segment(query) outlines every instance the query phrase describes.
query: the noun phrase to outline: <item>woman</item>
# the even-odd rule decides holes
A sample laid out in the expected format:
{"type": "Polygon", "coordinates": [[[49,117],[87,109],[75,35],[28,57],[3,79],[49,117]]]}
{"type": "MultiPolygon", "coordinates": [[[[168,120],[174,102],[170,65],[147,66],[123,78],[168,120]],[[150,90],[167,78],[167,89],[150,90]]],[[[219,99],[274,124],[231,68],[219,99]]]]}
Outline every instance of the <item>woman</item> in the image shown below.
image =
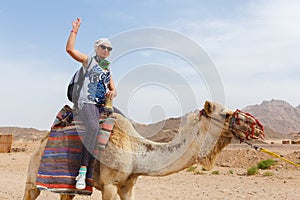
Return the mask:
{"type": "Polygon", "coordinates": [[[94,158],[91,152],[95,151],[96,137],[99,131],[99,122],[100,114],[106,98],[113,99],[116,95],[116,91],[110,70],[106,66],[101,64],[109,56],[112,49],[110,41],[106,38],[102,38],[96,41],[94,45],[96,56],[91,57],[75,49],[76,36],[81,24],[81,19],[77,18],[72,24],[72,30],[67,41],[66,50],[71,57],[82,64],[86,71],[82,87],[78,101],[79,115],[86,128],[86,134],[83,143],[81,166],[79,170],[79,174],[76,179],[76,189],[84,189],[86,186],[85,180],[88,166],[94,158]]]}

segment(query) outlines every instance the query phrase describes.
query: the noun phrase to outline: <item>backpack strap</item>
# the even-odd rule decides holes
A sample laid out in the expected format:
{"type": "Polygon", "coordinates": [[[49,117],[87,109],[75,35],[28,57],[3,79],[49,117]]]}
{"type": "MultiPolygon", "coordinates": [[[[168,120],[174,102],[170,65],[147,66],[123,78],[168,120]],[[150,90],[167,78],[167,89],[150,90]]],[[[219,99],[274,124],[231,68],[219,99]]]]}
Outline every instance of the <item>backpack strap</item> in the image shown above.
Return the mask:
{"type": "Polygon", "coordinates": [[[85,70],[85,73],[83,70],[83,72],[79,74],[79,79],[81,82],[81,84],[79,86],[79,92],[81,89],[83,84],[84,78],[88,71],[88,69],[89,69],[91,64],[93,60],[93,58],[92,56],[87,67],[85,70]]]}
{"type": "Polygon", "coordinates": [[[91,64],[93,60],[94,59],[96,58],[92,57],[91,58],[89,62],[87,67],[85,68],[86,72],[87,72],[90,67],[91,64]]]}
{"type": "MultiPolygon", "coordinates": [[[[78,76],[78,91],[77,89],[78,93],[77,96],[79,97],[80,92],[82,89],[83,84],[86,73],[87,75],[88,69],[89,69],[93,59],[93,56],[90,60],[88,65],[86,69],[84,69],[84,66],[81,67],[78,73],[79,73],[78,76]]],[[[74,107],[78,107],[78,103],[77,100],[78,100],[77,98],[74,102],[73,100],[74,106],[74,107]]],[[[75,77],[74,75],[74,77],[73,80],[75,77]]]]}
{"type": "MultiPolygon", "coordinates": [[[[86,69],[85,67],[85,73],[84,70],[81,74],[80,72],[80,78],[82,81],[83,84],[83,80],[89,69],[92,62],[94,58],[92,56],[91,58],[87,67],[86,69]]],[[[81,90],[82,84],[80,84],[80,86],[79,90],[81,90]]]]}

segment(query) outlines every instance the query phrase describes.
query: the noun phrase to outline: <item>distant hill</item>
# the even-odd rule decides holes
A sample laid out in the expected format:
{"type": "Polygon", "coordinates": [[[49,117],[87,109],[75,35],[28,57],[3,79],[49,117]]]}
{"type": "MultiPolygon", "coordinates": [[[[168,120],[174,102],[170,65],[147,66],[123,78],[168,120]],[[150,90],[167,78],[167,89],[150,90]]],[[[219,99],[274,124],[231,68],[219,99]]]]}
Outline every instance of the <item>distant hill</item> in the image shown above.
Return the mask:
{"type": "MultiPolygon", "coordinates": [[[[300,139],[300,105],[296,107],[291,106],[290,104],[282,100],[271,100],[269,101],[263,101],[261,104],[248,106],[242,110],[249,113],[259,120],[263,125],[265,129],[265,135],[266,139],[300,139]]],[[[161,141],[166,142],[170,140],[178,133],[178,129],[180,125],[182,118],[172,118],[153,124],[145,125],[139,124],[135,124],[135,127],[139,133],[145,137],[155,141],[161,141]]]]}
{"type": "MultiPolygon", "coordinates": [[[[264,101],[258,105],[251,105],[246,107],[242,110],[251,114],[261,122],[265,128],[266,139],[275,139],[300,138],[300,105],[296,107],[291,106],[290,104],[282,100],[271,100],[269,101],[264,101]]],[[[177,133],[180,126],[181,120],[187,116],[185,115],[177,118],[171,118],[161,121],[157,123],[146,125],[133,122],[135,129],[143,136],[154,141],[165,142],[171,141],[177,133]]],[[[43,138],[47,133],[47,131],[42,131],[32,128],[6,127],[0,127],[0,133],[5,134],[10,134],[10,133],[14,135],[14,140],[39,140],[43,138]]]]}
{"type": "Polygon", "coordinates": [[[133,123],[135,128],[139,134],[140,134],[144,137],[149,139],[153,141],[162,142],[167,142],[173,139],[174,137],[178,132],[182,118],[178,117],[179,118],[171,118],[152,124],[147,125],[135,123],[133,123]]]}
{"type": "Polygon", "coordinates": [[[43,131],[32,128],[28,128],[12,127],[0,127],[0,134],[12,134],[15,141],[16,140],[40,140],[49,132],[47,131],[43,131]]]}
{"type": "Polygon", "coordinates": [[[294,107],[287,102],[282,100],[273,100],[275,99],[268,101],[263,101],[261,104],[248,106],[242,110],[250,113],[256,117],[263,125],[269,129],[274,132],[285,134],[295,133],[299,133],[300,131],[300,104],[298,107],[294,107]]]}

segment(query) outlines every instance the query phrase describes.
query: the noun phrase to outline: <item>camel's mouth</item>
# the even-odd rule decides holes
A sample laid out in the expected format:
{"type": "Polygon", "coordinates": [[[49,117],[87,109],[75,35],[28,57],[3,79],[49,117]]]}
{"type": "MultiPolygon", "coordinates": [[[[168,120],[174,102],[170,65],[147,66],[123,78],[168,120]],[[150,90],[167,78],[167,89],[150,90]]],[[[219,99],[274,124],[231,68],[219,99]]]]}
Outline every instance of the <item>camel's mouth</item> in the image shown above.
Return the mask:
{"type": "Polygon", "coordinates": [[[251,114],[243,112],[239,110],[237,110],[230,116],[229,129],[229,130],[234,136],[243,141],[244,139],[248,140],[259,139],[264,139],[264,129],[262,124],[256,119],[251,114]]]}
{"type": "Polygon", "coordinates": [[[206,110],[202,109],[201,111],[200,109],[200,118],[202,115],[204,116],[211,119],[215,124],[219,124],[223,131],[232,135],[242,141],[245,140],[249,140],[264,139],[264,129],[260,122],[251,115],[251,114],[243,112],[239,110],[236,110],[235,112],[224,109],[219,112],[218,115],[208,114],[206,110]]]}

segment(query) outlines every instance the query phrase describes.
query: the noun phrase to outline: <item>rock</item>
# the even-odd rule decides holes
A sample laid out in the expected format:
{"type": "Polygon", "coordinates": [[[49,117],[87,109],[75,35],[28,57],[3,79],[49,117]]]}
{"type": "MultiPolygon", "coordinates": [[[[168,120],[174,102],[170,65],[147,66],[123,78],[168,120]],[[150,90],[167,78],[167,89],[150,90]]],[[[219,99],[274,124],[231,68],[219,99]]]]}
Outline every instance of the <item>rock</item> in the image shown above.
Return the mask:
{"type": "Polygon", "coordinates": [[[220,167],[231,167],[231,165],[226,163],[222,163],[221,165],[220,163],[220,167]]]}

